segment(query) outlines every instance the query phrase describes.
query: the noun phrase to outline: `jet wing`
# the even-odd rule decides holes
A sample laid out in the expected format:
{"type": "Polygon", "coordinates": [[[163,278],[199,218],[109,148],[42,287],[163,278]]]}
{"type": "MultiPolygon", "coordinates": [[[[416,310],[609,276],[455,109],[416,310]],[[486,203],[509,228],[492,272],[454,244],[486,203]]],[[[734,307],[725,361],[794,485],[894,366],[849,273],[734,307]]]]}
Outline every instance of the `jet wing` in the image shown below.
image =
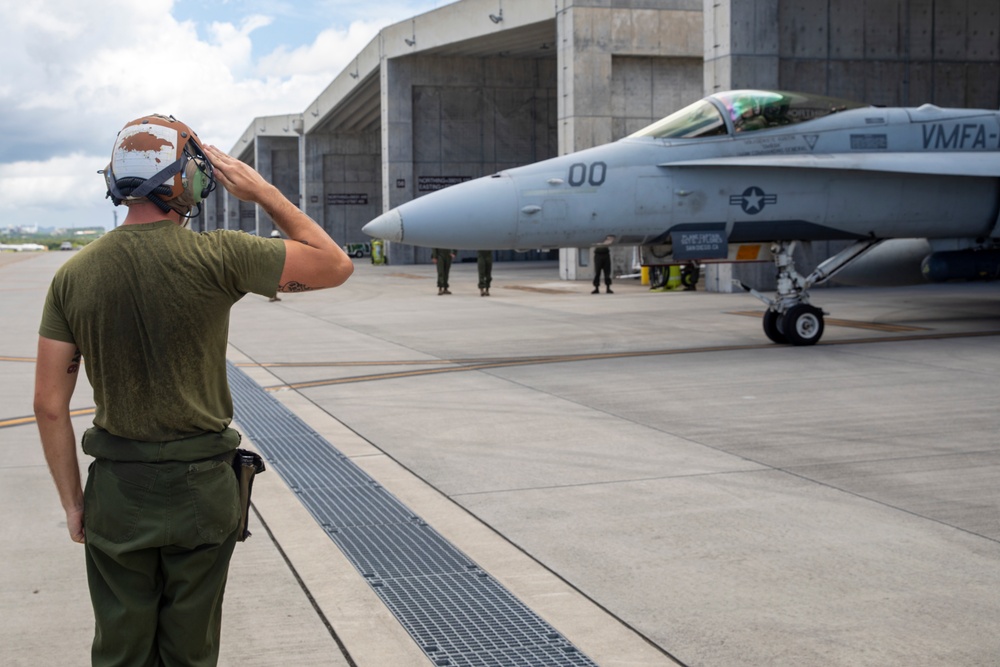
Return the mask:
{"type": "Polygon", "coordinates": [[[896,152],[840,154],[792,154],[724,157],[661,163],[659,167],[681,168],[686,167],[747,167],[794,168],[873,171],[937,175],[983,177],[1000,177],[1000,153],[996,152],[896,152]]]}

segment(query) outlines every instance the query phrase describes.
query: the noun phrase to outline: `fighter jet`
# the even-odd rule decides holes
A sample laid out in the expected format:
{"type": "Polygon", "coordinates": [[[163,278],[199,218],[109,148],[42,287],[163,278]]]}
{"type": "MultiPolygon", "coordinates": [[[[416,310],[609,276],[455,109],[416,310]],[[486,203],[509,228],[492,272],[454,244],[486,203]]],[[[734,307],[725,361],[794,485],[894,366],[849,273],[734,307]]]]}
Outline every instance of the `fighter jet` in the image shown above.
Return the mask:
{"type": "Polygon", "coordinates": [[[369,222],[362,231],[374,237],[426,247],[512,249],[636,245],[657,263],[755,258],[731,250],[759,243],[775,262],[778,288],[773,299],[742,285],[768,305],[763,321],[764,333],[774,342],[810,346],[821,339],[825,312],[810,303],[809,291],[882,244],[877,254],[892,255],[891,245],[921,238],[929,250],[921,265],[925,277],[933,281],[993,277],[1000,275],[1000,111],[949,108],[926,105],[916,108],[884,108],[803,93],[739,89],[711,95],[619,141],[455,185],[404,204],[369,222]],[[804,277],[796,271],[793,253],[797,242],[839,239],[853,242],[804,277]]]}

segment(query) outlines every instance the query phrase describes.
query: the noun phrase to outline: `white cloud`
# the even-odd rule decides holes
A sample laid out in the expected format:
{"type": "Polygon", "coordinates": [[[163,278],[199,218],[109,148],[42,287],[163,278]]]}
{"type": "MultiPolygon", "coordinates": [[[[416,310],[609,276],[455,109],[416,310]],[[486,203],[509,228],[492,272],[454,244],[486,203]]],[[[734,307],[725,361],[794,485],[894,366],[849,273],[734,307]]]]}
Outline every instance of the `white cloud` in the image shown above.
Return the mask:
{"type": "Polygon", "coordinates": [[[209,31],[213,39],[206,50],[204,44],[198,44],[208,57],[216,57],[218,61],[227,66],[231,72],[239,76],[244,76],[252,74],[252,45],[251,36],[254,30],[265,27],[271,23],[273,19],[260,15],[252,15],[242,20],[238,26],[224,22],[214,22],[209,26],[209,31]]]}
{"type": "MultiPolygon", "coordinates": [[[[34,225],[60,227],[101,225],[110,226],[113,222],[112,204],[104,197],[106,190],[103,177],[97,172],[107,164],[107,157],[89,156],[76,153],[40,161],[22,161],[0,165],[0,212],[5,226],[34,225]]],[[[124,210],[118,214],[124,217],[124,210]]]]}
{"type": "MultiPolygon", "coordinates": [[[[0,21],[5,33],[0,45],[0,207],[4,224],[62,225],[66,216],[111,218],[111,205],[104,200],[104,182],[95,172],[106,164],[115,135],[126,122],[148,113],[171,113],[188,124],[207,142],[228,149],[256,117],[301,112],[384,26],[442,3],[438,0],[412,0],[376,7],[354,3],[325,11],[321,4],[235,3],[211,5],[213,21],[202,25],[173,18],[174,0],[88,0],[37,0],[0,3],[0,21]],[[308,44],[279,47],[255,60],[254,37],[273,25],[274,16],[313,11],[317,20],[331,23],[308,44]],[[239,8],[253,4],[255,11],[239,14],[239,8]]],[[[315,34],[316,21],[302,23],[315,34]]]]}
{"type": "Polygon", "coordinates": [[[354,21],[346,31],[333,28],[322,31],[313,43],[290,50],[281,47],[271,54],[261,59],[257,72],[264,77],[285,77],[316,74],[322,75],[328,83],[334,76],[345,68],[353,59],[378,33],[386,22],[354,21]]]}

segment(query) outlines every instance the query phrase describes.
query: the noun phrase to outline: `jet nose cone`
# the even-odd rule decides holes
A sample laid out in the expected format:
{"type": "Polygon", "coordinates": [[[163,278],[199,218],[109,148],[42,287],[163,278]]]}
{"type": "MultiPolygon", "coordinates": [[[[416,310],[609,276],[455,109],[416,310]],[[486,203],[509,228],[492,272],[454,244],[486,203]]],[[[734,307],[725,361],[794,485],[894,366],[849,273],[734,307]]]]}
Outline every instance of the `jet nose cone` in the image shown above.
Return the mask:
{"type": "Polygon", "coordinates": [[[498,176],[477,179],[447,187],[439,191],[431,192],[407,202],[373,220],[362,228],[366,234],[416,246],[458,249],[500,249],[516,247],[518,196],[511,179],[498,176]]]}
{"type": "Polygon", "coordinates": [[[369,222],[363,226],[362,231],[369,236],[394,242],[402,242],[404,238],[402,218],[397,209],[392,209],[369,222]]]}

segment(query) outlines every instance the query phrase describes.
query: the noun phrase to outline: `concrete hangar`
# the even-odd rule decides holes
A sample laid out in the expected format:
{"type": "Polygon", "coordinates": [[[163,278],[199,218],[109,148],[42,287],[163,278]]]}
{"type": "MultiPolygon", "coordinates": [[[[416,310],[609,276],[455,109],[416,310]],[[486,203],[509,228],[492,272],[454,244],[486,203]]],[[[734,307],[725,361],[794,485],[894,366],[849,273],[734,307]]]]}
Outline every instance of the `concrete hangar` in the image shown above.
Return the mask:
{"type": "MultiPolygon", "coordinates": [[[[889,106],[916,106],[928,102],[942,106],[1000,108],[1000,6],[993,0],[460,0],[384,28],[305,110],[255,119],[230,152],[253,166],[343,244],[368,242],[360,227],[379,214],[423,194],[465,180],[617,140],[711,92],[737,88],[771,88],[818,93],[889,106]]],[[[210,198],[195,229],[229,228],[269,235],[274,225],[264,212],[219,190],[210,198]]],[[[589,249],[560,249],[560,277],[590,279],[589,249]]],[[[392,264],[429,263],[429,249],[394,243],[387,251],[392,264]]],[[[626,270],[633,253],[616,248],[615,271],[626,270]]],[[[514,252],[500,252],[498,260],[515,258],[514,252]]],[[[519,258],[544,256],[537,250],[519,258]]]]}

